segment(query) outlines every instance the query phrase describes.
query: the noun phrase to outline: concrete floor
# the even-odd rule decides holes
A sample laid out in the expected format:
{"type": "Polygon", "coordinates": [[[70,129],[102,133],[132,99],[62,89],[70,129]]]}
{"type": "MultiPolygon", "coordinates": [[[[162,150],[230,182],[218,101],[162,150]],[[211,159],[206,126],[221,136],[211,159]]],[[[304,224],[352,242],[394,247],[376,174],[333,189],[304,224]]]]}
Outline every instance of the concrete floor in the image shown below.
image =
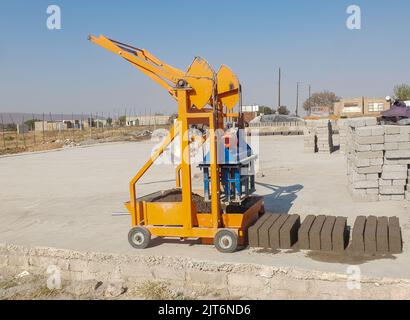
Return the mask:
{"type": "MultiPolygon", "coordinates": [[[[344,156],[338,153],[328,155],[303,153],[303,136],[275,137],[260,137],[260,170],[257,188],[257,193],[265,196],[266,209],[273,212],[296,213],[304,217],[309,214],[339,215],[349,217],[349,224],[353,225],[356,215],[399,216],[403,230],[404,244],[404,254],[384,259],[361,260],[304,252],[289,252],[273,253],[245,250],[229,255],[219,253],[211,246],[205,246],[189,242],[169,241],[165,243],[154,240],[153,247],[143,251],[137,251],[131,248],[127,241],[127,234],[130,227],[130,219],[126,216],[112,216],[112,212],[126,212],[121,203],[128,199],[128,182],[147,159],[155,143],[151,142],[107,144],[35,154],[26,154],[0,158],[0,243],[53,247],[87,251],[114,253],[184,256],[204,260],[262,264],[273,266],[292,266],[309,270],[345,273],[349,264],[360,265],[362,274],[371,277],[410,278],[410,255],[408,246],[410,235],[410,202],[398,202],[357,203],[352,200],[347,189],[344,156]]],[[[138,196],[174,187],[174,167],[169,165],[156,165],[137,187],[138,196]]],[[[197,175],[195,181],[196,188],[201,178],[197,175]]]]}

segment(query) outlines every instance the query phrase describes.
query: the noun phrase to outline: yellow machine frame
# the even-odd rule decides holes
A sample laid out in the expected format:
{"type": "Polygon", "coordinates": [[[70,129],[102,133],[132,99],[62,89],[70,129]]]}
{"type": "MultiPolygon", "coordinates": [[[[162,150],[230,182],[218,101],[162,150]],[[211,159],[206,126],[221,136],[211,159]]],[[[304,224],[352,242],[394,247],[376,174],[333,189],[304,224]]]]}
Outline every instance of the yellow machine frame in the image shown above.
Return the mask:
{"type": "Polygon", "coordinates": [[[132,218],[132,226],[145,226],[153,235],[161,237],[201,238],[204,243],[209,243],[220,229],[229,229],[238,235],[240,244],[246,244],[246,229],[255,222],[263,210],[263,201],[259,200],[244,213],[221,213],[220,202],[220,175],[217,160],[217,143],[216,130],[224,128],[224,118],[240,117],[240,113],[232,113],[232,109],[238,103],[240,91],[239,81],[228,67],[222,66],[217,75],[203,58],[196,58],[186,73],[164,63],[145,50],[136,48],[107,38],[103,36],[90,36],[88,40],[122,57],[167,90],[178,103],[178,119],[159,149],[151,157],[130,182],[130,201],[124,203],[132,218]],[[176,170],[176,185],[182,190],[182,202],[163,203],[139,201],[136,194],[136,184],[178,135],[181,141],[181,163],[176,170]],[[191,160],[183,155],[189,150],[190,141],[187,136],[189,126],[195,124],[208,124],[210,141],[211,213],[198,213],[192,198],[191,167],[191,160]]]}

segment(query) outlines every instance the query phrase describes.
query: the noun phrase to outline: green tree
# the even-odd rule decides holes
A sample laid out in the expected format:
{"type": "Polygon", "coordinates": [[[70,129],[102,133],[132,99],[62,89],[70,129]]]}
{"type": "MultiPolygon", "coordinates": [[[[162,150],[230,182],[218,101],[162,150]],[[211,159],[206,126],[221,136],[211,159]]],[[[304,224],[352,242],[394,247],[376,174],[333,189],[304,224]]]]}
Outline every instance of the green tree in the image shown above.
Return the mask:
{"type": "Polygon", "coordinates": [[[32,120],[28,120],[23,123],[31,130],[34,130],[35,125],[35,121],[36,122],[41,120],[35,119],[30,119],[32,120]]]}
{"type": "Polygon", "coordinates": [[[169,118],[169,123],[172,124],[173,124],[174,120],[178,118],[178,114],[176,113],[172,114],[169,118]]]}
{"type": "Polygon", "coordinates": [[[264,105],[259,107],[259,112],[265,115],[270,115],[275,113],[275,110],[270,107],[266,106],[265,107],[264,105]]]}
{"type": "Polygon", "coordinates": [[[405,84],[401,84],[394,87],[394,94],[395,98],[399,99],[403,101],[408,100],[410,100],[410,85],[405,84]]]}
{"type": "Polygon", "coordinates": [[[107,124],[110,126],[112,125],[113,119],[109,117],[109,118],[106,119],[107,124]]]}
{"type": "Polygon", "coordinates": [[[120,116],[118,119],[120,125],[123,126],[126,124],[126,116],[120,116]]]}
{"type": "Polygon", "coordinates": [[[281,115],[289,115],[290,113],[289,109],[285,106],[280,106],[277,111],[279,111],[277,112],[281,115]]]}
{"type": "Polygon", "coordinates": [[[310,98],[311,99],[307,99],[304,103],[303,106],[306,111],[310,111],[311,107],[329,107],[332,111],[333,109],[334,103],[339,102],[340,98],[333,92],[327,91],[322,91],[324,92],[313,93],[310,98]]]}

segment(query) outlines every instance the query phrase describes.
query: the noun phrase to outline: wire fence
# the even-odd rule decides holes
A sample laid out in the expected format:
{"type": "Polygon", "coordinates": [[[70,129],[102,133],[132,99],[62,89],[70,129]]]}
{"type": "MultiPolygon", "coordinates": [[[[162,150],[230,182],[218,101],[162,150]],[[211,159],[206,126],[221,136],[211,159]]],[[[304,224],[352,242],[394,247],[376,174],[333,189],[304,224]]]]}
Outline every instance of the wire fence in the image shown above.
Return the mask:
{"type": "Polygon", "coordinates": [[[40,151],[59,148],[65,146],[74,146],[78,144],[85,143],[90,140],[94,141],[105,142],[127,140],[131,140],[145,137],[148,131],[151,132],[157,129],[169,127],[171,117],[165,116],[153,116],[133,117],[117,116],[113,119],[109,115],[105,118],[103,113],[78,116],[73,114],[69,117],[62,115],[57,117],[51,113],[47,114],[43,113],[40,117],[33,115],[29,117],[26,115],[20,116],[18,120],[14,119],[13,114],[3,114],[0,114],[0,154],[18,153],[28,151],[40,151]],[[145,121],[137,121],[141,119],[145,121]]]}

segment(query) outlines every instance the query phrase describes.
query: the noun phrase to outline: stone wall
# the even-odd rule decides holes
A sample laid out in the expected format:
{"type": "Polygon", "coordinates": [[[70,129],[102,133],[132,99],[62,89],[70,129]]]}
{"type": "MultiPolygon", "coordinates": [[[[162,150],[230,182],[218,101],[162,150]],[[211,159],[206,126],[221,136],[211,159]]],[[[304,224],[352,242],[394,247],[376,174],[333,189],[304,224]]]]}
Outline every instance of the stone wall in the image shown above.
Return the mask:
{"type": "Polygon", "coordinates": [[[149,280],[154,281],[162,281],[182,287],[199,288],[207,288],[228,297],[235,298],[240,297],[250,299],[410,299],[410,280],[404,279],[372,278],[361,277],[361,290],[351,290],[348,286],[350,275],[299,269],[294,267],[280,267],[254,264],[201,261],[183,257],[170,257],[135,254],[131,256],[114,254],[92,253],[50,248],[31,248],[13,245],[0,245],[0,271],[6,268],[11,269],[18,273],[25,270],[32,274],[45,275],[49,266],[54,265],[60,269],[63,280],[80,281],[96,280],[101,281],[141,282],[149,280]]]}

